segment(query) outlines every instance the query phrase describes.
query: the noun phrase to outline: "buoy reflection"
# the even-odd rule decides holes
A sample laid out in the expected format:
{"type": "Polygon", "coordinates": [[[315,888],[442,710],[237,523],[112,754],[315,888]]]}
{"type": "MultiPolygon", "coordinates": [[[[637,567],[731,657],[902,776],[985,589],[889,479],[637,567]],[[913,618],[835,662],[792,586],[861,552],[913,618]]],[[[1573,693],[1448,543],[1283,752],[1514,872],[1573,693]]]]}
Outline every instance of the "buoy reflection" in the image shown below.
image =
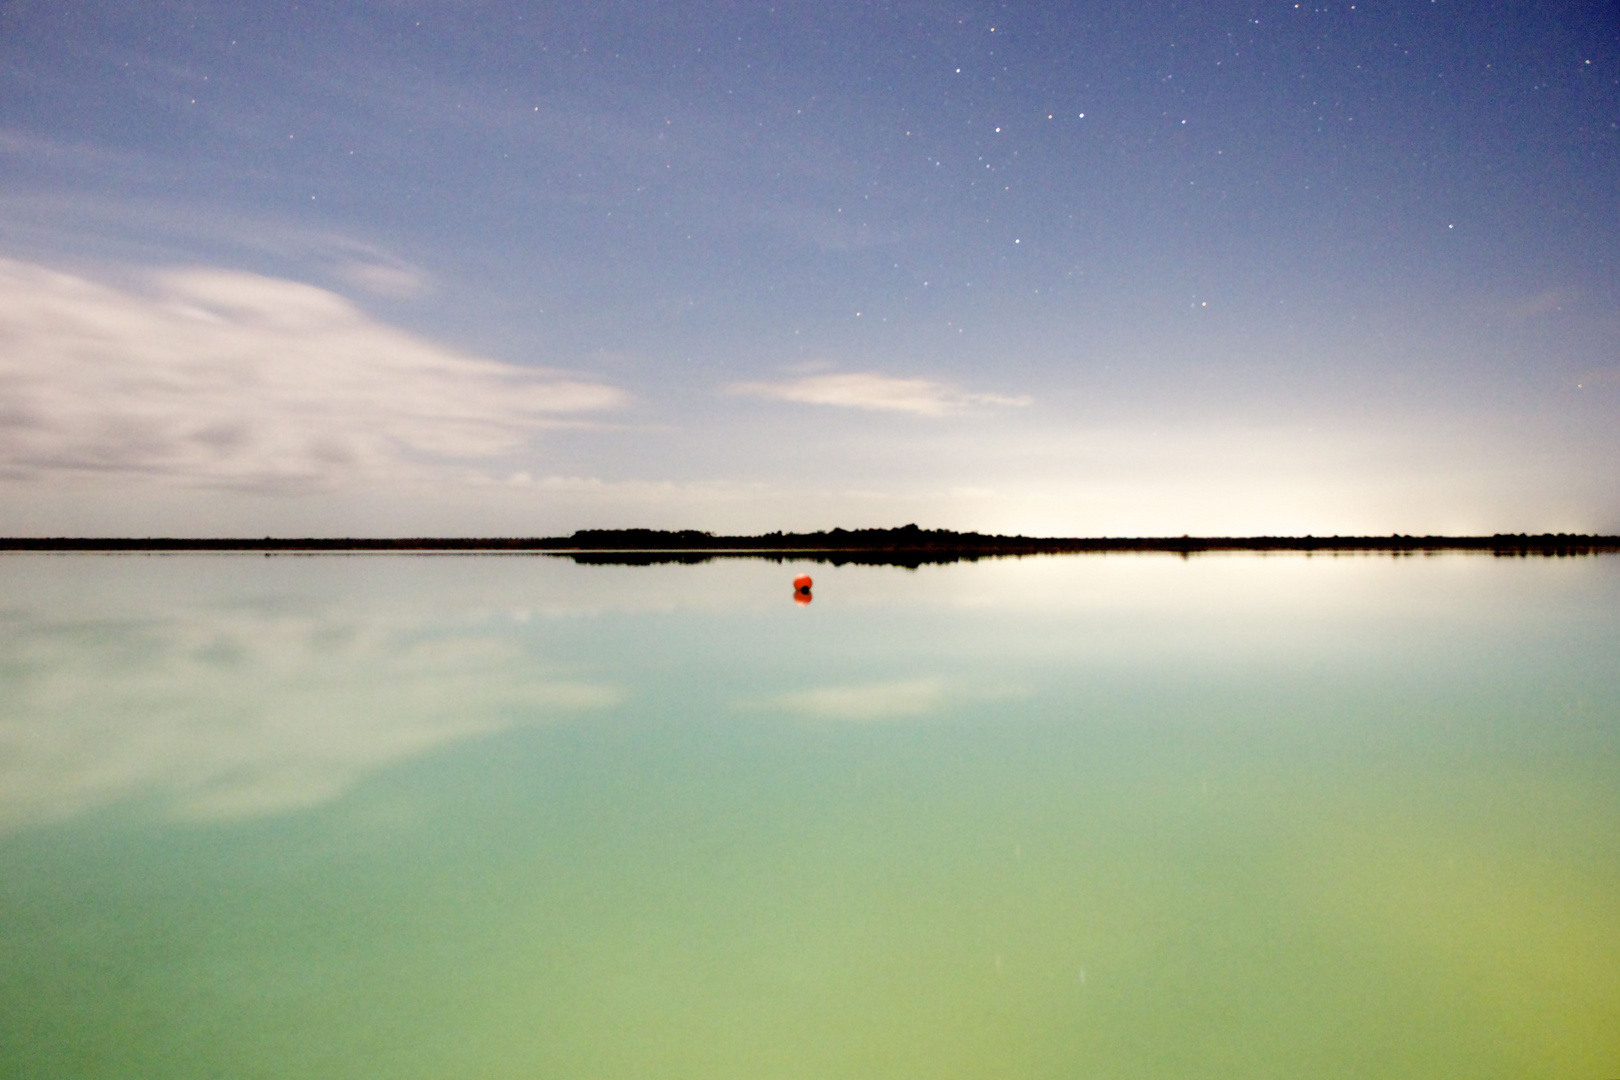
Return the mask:
{"type": "Polygon", "coordinates": [[[793,584],[794,589],[793,598],[796,603],[804,605],[811,603],[813,598],[811,593],[812,583],[811,577],[807,575],[800,575],[794,579],[793,584]]]}

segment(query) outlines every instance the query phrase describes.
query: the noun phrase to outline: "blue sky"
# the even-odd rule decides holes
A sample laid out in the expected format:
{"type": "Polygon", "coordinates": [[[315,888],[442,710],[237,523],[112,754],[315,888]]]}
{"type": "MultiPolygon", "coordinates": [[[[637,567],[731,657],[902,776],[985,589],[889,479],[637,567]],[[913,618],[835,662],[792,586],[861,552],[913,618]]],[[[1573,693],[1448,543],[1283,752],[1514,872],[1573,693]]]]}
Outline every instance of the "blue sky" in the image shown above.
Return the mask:
{"type": "Polygon", "coordinates": [[[617,3],[10,3],[0,18],[0,532],[97,534],[548,533],[622,524],[751,531],[906,523],[1046,534],[1620,530],[1620,11],[1613,3],[617,3]]]}

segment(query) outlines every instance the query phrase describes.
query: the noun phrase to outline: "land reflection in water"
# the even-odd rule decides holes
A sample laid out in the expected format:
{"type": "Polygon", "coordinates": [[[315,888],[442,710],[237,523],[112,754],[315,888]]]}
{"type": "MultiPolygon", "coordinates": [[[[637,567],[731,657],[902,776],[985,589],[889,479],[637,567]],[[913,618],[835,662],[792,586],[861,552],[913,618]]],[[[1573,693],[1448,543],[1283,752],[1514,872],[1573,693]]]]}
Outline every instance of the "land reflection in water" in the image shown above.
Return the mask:
{"type": "Polygon", "coordinates": [[[799,558],[642,567],[476,556],[6,555],[0,569],[0,1074],[15,1075],[1035,1076],[1040,1075],[1611,1075],[1620,1068],[1620,696],[1620,560],[1259,556],[1067,556],[895,568],[817,563],[813,606],[791,602],[799,558]]]}

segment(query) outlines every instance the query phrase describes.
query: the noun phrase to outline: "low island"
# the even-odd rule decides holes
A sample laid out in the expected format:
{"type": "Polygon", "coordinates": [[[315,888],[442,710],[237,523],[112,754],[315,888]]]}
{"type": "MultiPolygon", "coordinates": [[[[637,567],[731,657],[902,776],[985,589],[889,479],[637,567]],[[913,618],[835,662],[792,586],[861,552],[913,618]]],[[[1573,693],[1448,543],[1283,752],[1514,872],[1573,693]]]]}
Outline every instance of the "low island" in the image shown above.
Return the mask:
{"type": "Polygon", "coordinates": [[[0,537],[0,551],[65,552],[161,552],[212,551],[313,553],[320,552],[438,552],[529,553],[567,557],[582,563],[646,564],[662,562],[698,562],[718,558],[743,557],[912,566],[986,558],[1089,553],[1169,553],[1183,556],[1219,552],[1382,553],[1396,555],[1471,552],[1501,556],[1573,556],[1620,552],[1620,536],[1555,533],[1476,536],[1377,536],[1099,537],[1065,538],[1013,536],[921,528],[914,524],[893,528],[836,529],[806,533],[772,532],[759,535],[719,535],[699,530],[584,529],[565,537],[257,538],[232,537],[188,538],[0,537]]]}

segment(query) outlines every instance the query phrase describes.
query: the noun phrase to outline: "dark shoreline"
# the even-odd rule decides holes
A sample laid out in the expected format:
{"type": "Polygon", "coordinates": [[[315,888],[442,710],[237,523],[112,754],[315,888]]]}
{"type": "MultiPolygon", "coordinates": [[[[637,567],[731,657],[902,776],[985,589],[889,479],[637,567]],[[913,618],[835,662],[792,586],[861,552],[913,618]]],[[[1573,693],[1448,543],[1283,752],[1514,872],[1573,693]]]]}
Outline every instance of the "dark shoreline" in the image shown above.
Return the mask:
{"type": "Polygon", "coordinates": [[[836,530],[812,533],[772,533],[756,536],[721,536],[698,531],[622,530],[581,530],[568,537],[266,538],[152,538],[20,537],[0,538],[0,552],[214,552],[361,553],[365,552],[518,553],[554,554],[585,563],[642,564],[744,557],[913,566],[994,557],[1093,553],[1137,553],[1294,552],[1414,554],[1467,552],[1516,557],[1552,557],[1620,553],[1620,536],[1565,534],[1498,534],[1487,536],[1126,537],[1040,538],[904,528],[836,530]]]}

